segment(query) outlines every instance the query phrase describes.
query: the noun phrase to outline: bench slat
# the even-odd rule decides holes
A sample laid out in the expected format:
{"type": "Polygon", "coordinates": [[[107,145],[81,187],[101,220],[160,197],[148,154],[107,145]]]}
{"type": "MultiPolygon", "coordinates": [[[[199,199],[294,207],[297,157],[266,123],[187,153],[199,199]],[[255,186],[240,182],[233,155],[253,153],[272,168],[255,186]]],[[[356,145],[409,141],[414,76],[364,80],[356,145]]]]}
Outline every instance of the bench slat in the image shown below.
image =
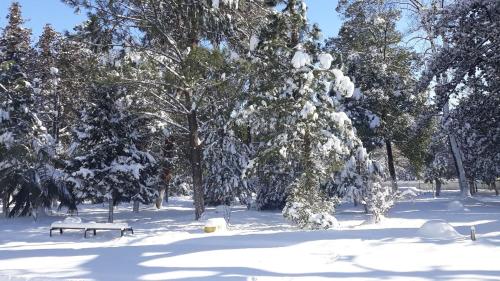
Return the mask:
{"type": "Polygon", "coordinates": [[[103,229],[118,230],[130,228],[128,224],[124,223],[71,223],[55,222],[51,224],[51,228],[57,228],[78,229],[103,229]]]}
{"type": "Polygon", "coordinates": [[[63,229],[75,229],[84,230],[84,237],[87,237],[87,231],[93,231],[93,234],[96,235],[96,230],[120,230],[121,236],[123,236],[124,232],[128,231],[134,233],[132,228],[126,223],[67,223],[60,221],[51,224],[50,232],[50,236],[52,236],[52,230],[59,230],[61,235],[63,233],[63,229]]]}

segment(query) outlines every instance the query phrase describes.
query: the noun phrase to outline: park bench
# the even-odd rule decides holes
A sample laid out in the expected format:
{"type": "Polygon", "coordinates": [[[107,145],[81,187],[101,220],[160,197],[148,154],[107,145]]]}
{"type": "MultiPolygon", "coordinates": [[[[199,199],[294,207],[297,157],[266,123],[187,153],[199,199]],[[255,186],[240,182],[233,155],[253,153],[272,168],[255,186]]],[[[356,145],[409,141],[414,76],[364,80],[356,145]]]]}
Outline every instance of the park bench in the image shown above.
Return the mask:
{"type": "Polygon", "coordinates": [[[60,222],[55,222],[51,224],[50,233],[50,237],[52,237],[52,231],[59,230],[59,234],[63,234],[63,230],[73,229],[78,230],[84,230],[84,236],[86,239],[88,231],[92,231],[95,237],[97,230],[120,230],[121,236],[123,236],[125,232],[130,231],[133,235],[133,229],[126,223],[96,223],[92,222],[88,223],[71,223],[59,221],[60,222]]]}

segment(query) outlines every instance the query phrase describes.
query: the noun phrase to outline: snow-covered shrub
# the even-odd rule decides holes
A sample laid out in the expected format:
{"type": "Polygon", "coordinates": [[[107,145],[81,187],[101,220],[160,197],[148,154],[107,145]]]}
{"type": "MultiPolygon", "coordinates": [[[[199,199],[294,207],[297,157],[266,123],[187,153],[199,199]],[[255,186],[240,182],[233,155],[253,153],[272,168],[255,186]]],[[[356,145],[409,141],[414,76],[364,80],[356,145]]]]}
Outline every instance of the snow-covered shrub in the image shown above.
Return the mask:
{"type": "Polygon", "coordinates": [[[334,201],[329,199],[317,189],[312,190],[305,188],[306,181],[304,174],[300,179],[292,184],[292,194],[290,195],[282,212],[283,216],[288,220],[302,228],[317,229],[326,229],[338,227],[338,223],[334,216],[332,215],[334,211],[334,201]]]}
{"type": "Polygon", "coordinates": [[[372,214],[375,223],[379,222],[387,212],[394,204],[394,195],[390,186],[384,186],[377,182],[369,181],[367,183],[365,201],[367,211],[372,214]]]}
{"type": "Polygon", "coordinates": [[[395,195],[395,201],[413,199],[420,195],[423,191],[415,187],[399,187],[397,192],[395,195]]]}

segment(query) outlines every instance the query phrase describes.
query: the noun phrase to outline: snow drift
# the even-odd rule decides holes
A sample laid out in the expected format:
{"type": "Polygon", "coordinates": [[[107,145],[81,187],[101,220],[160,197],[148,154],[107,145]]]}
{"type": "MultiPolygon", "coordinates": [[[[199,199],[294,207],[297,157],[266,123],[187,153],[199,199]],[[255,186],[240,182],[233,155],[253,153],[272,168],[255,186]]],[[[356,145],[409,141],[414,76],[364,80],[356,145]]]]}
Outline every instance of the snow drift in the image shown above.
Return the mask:
{"type": "Polygon", "coordinates": [[[418,233],[421,237],[426,238],[432,239],[447,240],[454,240],[462,237],[462,235],[457,232],[454,227],[449,224],[443,220],[430,220],[425,223],[419,228],[418,233]]]}

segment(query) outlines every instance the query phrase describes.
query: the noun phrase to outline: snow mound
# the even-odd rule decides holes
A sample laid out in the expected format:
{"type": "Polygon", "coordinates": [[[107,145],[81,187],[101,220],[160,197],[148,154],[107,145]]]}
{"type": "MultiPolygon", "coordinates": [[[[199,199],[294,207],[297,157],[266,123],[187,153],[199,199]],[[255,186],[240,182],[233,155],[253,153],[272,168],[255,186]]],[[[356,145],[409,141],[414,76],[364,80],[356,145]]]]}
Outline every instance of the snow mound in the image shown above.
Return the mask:
{"type": "Polygon", "coordinates": [[[68,217],[66,218],[65,218],[63,222],[66,223],[82,223],[82,221],[80,217],[68,217]]]}
{"type": "Polygon", "coordinates": [[[443,220],[430,220],[425,223],[419,228],[418,233],[421,236],[425,238],[444,240],[452,240],[463,237],[457,232],[454,227],[449,224],[443,220]]]}
{"type": "Polygon", "coordinates": [[[398,190],[398,197],[402,199],[413,199],[423,193],[423,191],[415,187],[399,187],[398,190]]]}
{"type": "Polygon", "coordinates": [[[448,203],[447,208],[449,211],[464,211],[465,209],[463,205],[460,201],[454,200],[456,201],[450,201],[452,202],[448,203]]]}

